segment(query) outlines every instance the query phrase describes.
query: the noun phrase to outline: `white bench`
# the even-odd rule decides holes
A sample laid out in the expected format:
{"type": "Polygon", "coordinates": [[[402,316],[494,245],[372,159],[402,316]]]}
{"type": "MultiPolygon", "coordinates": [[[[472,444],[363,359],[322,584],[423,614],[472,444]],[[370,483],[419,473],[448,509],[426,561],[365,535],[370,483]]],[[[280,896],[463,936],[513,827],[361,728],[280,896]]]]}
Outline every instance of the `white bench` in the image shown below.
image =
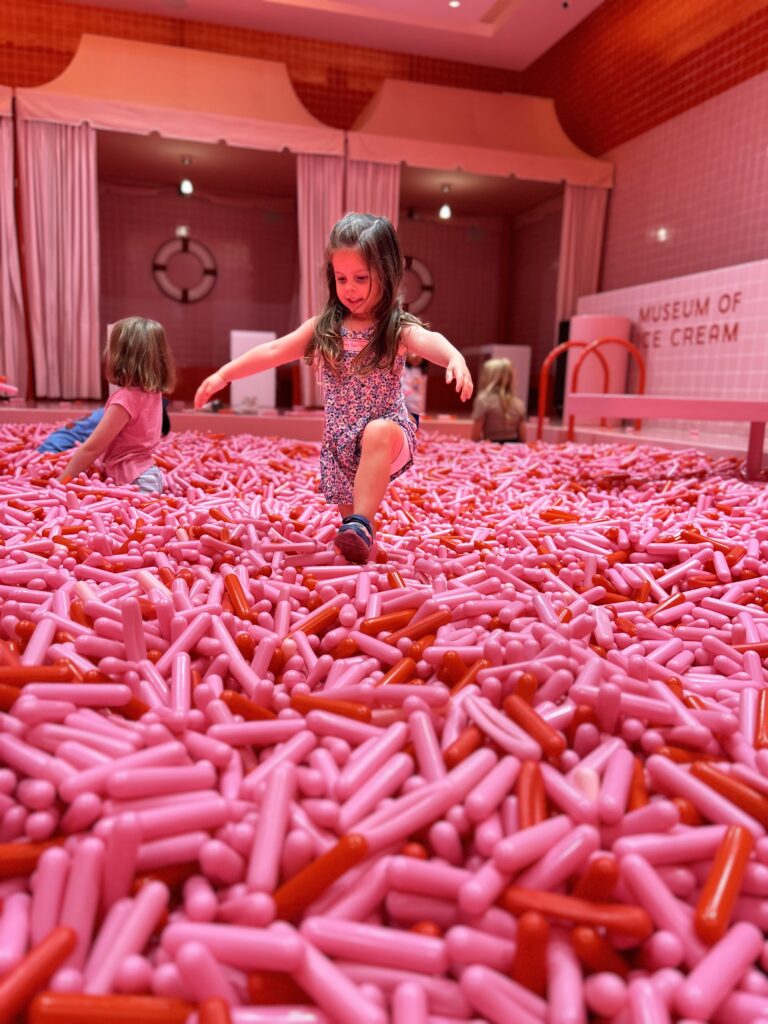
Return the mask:
{"type": "Polygon", "coordinates": [[[577,416],[596,416],[635,420],[644,418],[659,419],[708,420],[727,422],[748,422],[750,426],[746,455],[746,474],[748,479],[755,479],[762,469],[765,429],[768,418],[768,401],[677,396],[589,393],[569,393],[566,399],[564,417],[577,416]]]}

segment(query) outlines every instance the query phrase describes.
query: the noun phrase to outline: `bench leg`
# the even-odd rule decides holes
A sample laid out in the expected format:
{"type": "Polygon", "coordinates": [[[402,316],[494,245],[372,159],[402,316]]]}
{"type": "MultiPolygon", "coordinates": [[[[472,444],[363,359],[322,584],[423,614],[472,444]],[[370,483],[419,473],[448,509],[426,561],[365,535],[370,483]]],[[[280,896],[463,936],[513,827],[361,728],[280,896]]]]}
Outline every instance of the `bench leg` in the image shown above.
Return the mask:
{"type": "Polygon", "coordinates": [[[766,423],[751,422],[750,427],[746,460],[746,473],[747,479],[754,479],[758,477],[762,469],[764,440],[766,423]]]}

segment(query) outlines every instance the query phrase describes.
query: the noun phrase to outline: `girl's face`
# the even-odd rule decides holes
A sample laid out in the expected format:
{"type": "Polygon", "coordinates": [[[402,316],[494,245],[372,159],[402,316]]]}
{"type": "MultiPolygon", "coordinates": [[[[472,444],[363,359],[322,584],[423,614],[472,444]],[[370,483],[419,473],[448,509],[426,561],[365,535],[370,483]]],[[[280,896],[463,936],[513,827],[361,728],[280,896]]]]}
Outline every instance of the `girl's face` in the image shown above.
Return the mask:
{"type": "Polygon", "coordinates": [[[377,279],[370,271],[359,249],[355,248],[338,249],[331,257],[331,262],[334,272],[337,294],[340,301],[349,311],[353,318],[366,319],[370,317],[380,297],[380,288],[377,279]]]}

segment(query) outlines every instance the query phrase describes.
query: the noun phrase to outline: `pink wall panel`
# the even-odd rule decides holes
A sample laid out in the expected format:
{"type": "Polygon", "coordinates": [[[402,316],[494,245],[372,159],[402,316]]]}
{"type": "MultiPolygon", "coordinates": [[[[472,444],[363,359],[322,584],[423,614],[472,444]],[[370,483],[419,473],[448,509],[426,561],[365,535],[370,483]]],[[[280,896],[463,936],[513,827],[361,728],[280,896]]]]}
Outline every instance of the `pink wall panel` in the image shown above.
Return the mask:
{"type": "Polygon", "coordinates": [[[616,166],[616,183],[610,201],[601,287],[610,289],[762,258],[768,254],[768,116],[768,71],[753,78],[605,154],[616,166]],[[661,228],[668,234],[664,241],[659,238],[661,228]]]}
{"type": "MultiPolygon", "coordinates": [[[[459,349],[503,341],[499,334],[500,265],[502,258],[503,223],[501,219],[476,218],[471,221],[457,218],[449,222],[401,218],[398,231],[404,253],[419,259],[428,267],[434,277],[434,298],[420,316],[436,330],[447,336],[459,349]]],[[[442,380],[443,371],[432,366],[428,389],[428,410],[433,411],[466,411],[452,391],[446,388],[442,380]]]]}
{"type": "Polygon", "coordinates": [[[511,343],[532,346],[531,367],[532,385],[536,383],[541,363],[553,346],[555,339],[554,317],[562,210],[562,200],[554,200],[516,219],[512,235],[510,276],[511,300],[511,324],[510,339],[511,343]]]}
{"type": "Polygon", "coordinates": [[[502,230],[502,219],[478,218],[471,220],[455,219],[449,222],[401,218],[398,231],[404,253],[420,259],[431,270],[434,280],[434,298],[422,316],[437,330],[447,335],[457,347],[497,342],[499,282],[498,277],[502,230]]]}
{"type": "MultiPolygon", "coordinates": [[[[638,345],[646,362],[646,393],[700,397],[703,404],[709,398],[762,399],[768,391],[768,260],[761,260],[583,297],[578,304],[579,313],[606,313],[626,316],[632,321],[632,340],[638,345]]],[[[715,423],[702,422],[696,425],[702,434],[722,433],[722,427],[715,423]]],[[[632,390],[637,390],[636,375],[632,374],[632,390]]],[[[744,425],[732,431],[746,433],[744,425]]]]}
{"type": "Polygon", "coordinates": [[[181,198],[174,190],[142,190],[103,185],[100,191],[101,265],[102,294],[101,315],[103,325],[128,315],[146,315],[164,323],[178,367],[216,367],[229,358],[229,332],[233,329],[265,329],[283,333],[294,324],[298,275],[298,252],[296,216],[289,204],[281,211],[273,199],[208,197],[181,198]],[[217,284],[207,297],[196,303],[182,304],[163,295],[152,276],[153,257],[160,245],[173,237],[178,224],[188,225],[190,235],[213,252],[218,268],[217,284]]]}
{"type": "MultiPolygon", "coordinates": [[[[534,385],[541,362],[554,344],[554,312],[562,202],[558,198],[518,218],[506,230],[501,219],[456,220],[449,223],[401,218],[399,232],[405,253],[424,261],[432,272],[435,282],[434,298],[422,317],[460,348],[497,343],[528,345],[532,348],[532,381],[534,385]]],[[[460,411],[460,405],[440,383],[440,372],[433,368],[431,373],[429,407],[431,411],[460,411]]]]}

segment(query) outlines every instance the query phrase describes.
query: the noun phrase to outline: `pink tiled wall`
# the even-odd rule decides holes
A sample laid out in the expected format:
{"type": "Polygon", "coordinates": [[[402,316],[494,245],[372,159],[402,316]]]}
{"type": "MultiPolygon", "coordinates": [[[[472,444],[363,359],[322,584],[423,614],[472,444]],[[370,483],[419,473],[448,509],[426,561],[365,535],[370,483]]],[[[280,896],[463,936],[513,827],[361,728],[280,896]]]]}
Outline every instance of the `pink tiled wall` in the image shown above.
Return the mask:
{"type": "MultiPolygon", "coordinates": [[[[499,336],[499,310],[501,282],[499,276],[503,230],[502,218],[475,218],[471,222],[458,219],[448,222],[401,218],[398,231],[404,253],[419,259],[428,267],[434,277],[434,299],[420,316],[436,330],[444,334],[460,349],[475,345],[489,344],[506,340],[499,336]]],[[[428,386],[428,410],[460,412],[461,404],[453,391],[447,388],[442,380],[443,371],[432,366],[428,386]]]]}
{"type": "Polygon", "coordinates": [[[764,70],[768,53],[768,6],[764,0],[604,0],[598,8],[522,74],[524,92],[555,97],[559,117],[570,138],[585,150],[596,155],[625,142],[764,70]]]}
{"type": "Polygon", "coordinates": [[[616,180],[610,203],[601,287],[606,290],[762,258],[768,253],[768,74],[764,72],[605,154],[616,166],[616,180]],[[667,240],[659,241],[658,230],[666,229],[667,240]]]}
{"type": "MultiPolygon", "coordinates": [[[[582,298],[578,305],[579,313],[602,313],[627,316],[633,324],[632,339],[639,347],[646,362],[646,393],[701,397],[703,405],[709,398],[765,399],[768,388],[768,259],[684,276],[652,282],[582,298]]],[[[701,422],[695,425],[704,434],[720,433],[723,428],[718,423],[701,422]]],[[[636,380],[630,379],[630,390],[637,390],[636,380]]]]}
{"type": "Polygon", "coordinates": [[[103,326],[127,315],[146,315],[164,323],[179,368],[214,367],[229,359],[229,332],[233,329],[264,329],[283,333],[295,322],[298,273],[297,216],[289,203],[281,212],[274,199],[209,197],[181,197],[173,190],[142,190],[102,184],[100,193],[101,271],[101,317],[103,326]],[[204,244],[215,256],[218,272],[216,285],[207,297],[196,303],[182,304],[163,295],[152,276],[153,257],[160,245],[173,237],[178,224],[188,225],[190,236],[204,244]]]}
{"type": "Polygon", "coordinates": [[[562,211],[562,201],[555,199],[518,218],[513,226],[509,278],[511,293],[511,327],[509,339],[513,344],[531,345],[531,373],[534,386],[542,361],[553,346],[555,335],[554,317],[562,211]]]}
{"type": "MultiPolygon", "coordinates": [[[[605,154],[615,167],[615,185],[610,196],[601,285],[605,291],[760,259],[768,256],[768,71],[728,90],[605,154]],[[664,241],[659,238],[661,228],[667,232],[664,241]]],[[[541,361],[552,346],[560,216],[548,203],[519,219],[514,229],[511,260],[512,336],[516,342],[532,344],[532,383],[534,387],[541,361]]]]}
{"type": "MultiPolygon", "coordinates": [[[[273,198],[181,197],[173,190],[142,190],[106,184],[100,189],[101,267],[101,317],[103,326],[126,315],[138,314],[155,318],[165,325],[181,373],[176,398],[190,399],[195,380],[229,358],[229,332],[233,329],[264,329],[284,333],[298,324],[296,296],[298,279],[297,225],[292,203],[281,211],[273,198]],[[212,250],[218,266],[217,284],[208,297],[197,303],[181,304],[163,295],[152,277],[152,258],[161,244],[173,237],[178,224],[188,225],[191,236],[212,250]]],[[[425,263],[434,277],[434,298],[421,316],[460,348],[499,341],[500,262],[503,227],[500,217],[466,221],[402,220],[399,232],[404,251],[425,263]]],[[[460,402],[441,380],[441,371],[432,367],[429,408],[435,411],[459,411],[460,402]]]]}

